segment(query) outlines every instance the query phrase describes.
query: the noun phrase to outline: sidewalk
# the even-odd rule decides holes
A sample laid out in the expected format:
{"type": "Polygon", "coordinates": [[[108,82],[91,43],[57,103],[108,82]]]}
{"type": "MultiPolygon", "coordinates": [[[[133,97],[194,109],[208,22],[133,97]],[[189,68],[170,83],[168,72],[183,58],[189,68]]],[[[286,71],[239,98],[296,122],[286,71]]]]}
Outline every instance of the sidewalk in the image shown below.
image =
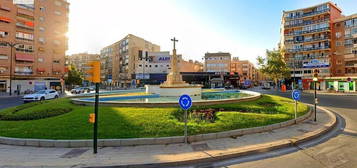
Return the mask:
{"type": "Polygon", "coordinates": [[[334,124],[336,120],[334,115],[318,109],[318,121],[315,123],[311,118],[299,124],[275,130],[269,132],[246,135],[239,137],[235,137],[204,141],[191,144],[152,145],[123,147],[110,147],[98,148],[98,155],[92,155],[92,148],[45,148],[18,146],[0,145],[0,166],[9,167],[36,166],[75,167],[98,166],[141,165],[141,167],[172,166],[184,163],[196,163],[200,161],[210,161],[228,158],[234,156],[234,157],[271,150],[280,147],[289,146],[302,139],[320,134],[334,124]]]}
{"type": "MultiPolygon", "coordinates": [[[[324,95],[328,95],[343,96],[357,96],[357,92],[333,92],[321,91],[317,90],[317,94],[324,95]]],[[[307,93],[314,94],[314,90],[304,90],[303,93],[307,93]]]]}

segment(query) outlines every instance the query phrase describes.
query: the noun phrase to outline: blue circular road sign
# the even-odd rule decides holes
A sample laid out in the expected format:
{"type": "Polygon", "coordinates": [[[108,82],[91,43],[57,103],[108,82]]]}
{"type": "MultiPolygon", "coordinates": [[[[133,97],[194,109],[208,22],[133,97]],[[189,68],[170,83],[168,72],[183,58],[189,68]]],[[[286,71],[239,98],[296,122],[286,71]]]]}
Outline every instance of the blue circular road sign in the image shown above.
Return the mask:
{"type": "Polygon", "coordinates": [[[300,100],[301,96],[301,92],[298,90],[293,90],[292,94],[292,98],[297,101],[300,100]]]}
{"type": "Polygon", "coordinates": [[[180,96],[179,100],[179,104],[182,109],[187,110],[192,106],[192,100],[190,96],[185,94],[181,96],[180,96]]]}

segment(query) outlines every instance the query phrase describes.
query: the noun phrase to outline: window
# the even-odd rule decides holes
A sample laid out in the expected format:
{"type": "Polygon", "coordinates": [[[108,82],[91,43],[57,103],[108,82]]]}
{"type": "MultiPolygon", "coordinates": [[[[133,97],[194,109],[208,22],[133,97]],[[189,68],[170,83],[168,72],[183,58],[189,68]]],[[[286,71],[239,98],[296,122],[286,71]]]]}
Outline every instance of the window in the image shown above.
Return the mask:
{"type": "Polygon", "coordinates": [[[42,32],[46,31],[45,30],[45,28],[43,27],[39,27],[39,30],[42,32]]]}
{"type": "Polygon", "coordinates": [[[53,63],[58,63],[56,64],[60,63],[60,60],[53,60],[53,63]]]}
{"type": "Polygon", "coordinates": [[[346,29],[345,32],[345,37],[350,37],[351,35],[351,30],[350,29],[346,29]]]}
{"type": "Polygon", "coordinates": [[[6,55],[0,54],[0,60],[8,59],[8,56],[6,55]]]}
{"type": "Polygon", "coordinates": [[[58,1],[55,1],[55,5],[58,6],[62,6],[62,3],[58,1]]]}
{"type": "Polygon", "coordinates": [[[44,8],[43,6],[39,8],[41,12],[45,12],[45,6],[44,8]]]}
{"type": "Polygon", "coordinates": [[[42,16],[40,16],[39,19],[42,23],[43,22],[45,18],[42,16]]]}
{"type": "Polygon", "coordinates": [[[337,64],[340,65],[342,64],[342,61],[341,60],[337,60],[337,64]]]}
{"type": "Polygon", "coordinates": [[[353,54],[357,55],[357,48],[356,50],[352,50],[352,52],[353,54]]]}
{"type": "Polygon", "coordinates": [[[340,38],[341,36],[341,32],[336,32],[336,38],[340,38]]]}
{"type": "Polygon", "coordinates": [[[0,31],[0,38],[3,38],[9,35],[9,33],[4,31],[0,31]]]}
{"type": "Polygon", "coordinates": [[[155,65],[156,69],[158,66],[159,65],[155,65]]]}
{"type": "Polygon", "coordinates": [[[16,32],[16,37],[17,39],[28,40],[32,41],[33,39],[33,34],[26,33],[20,32],[16,32]]]}
{"type": "Polygon", "coordinates": [[[60,46],[60,41],[58,40],[54,40],[53,43],[58,46],[59,44],[60,46]]]}
{"type": "Polygon", "coordinates": [[[38,58],[38,62],[43,62],[45,60],[42,58],[38,58]]]}
{"type": "Polygon", "coordinates": [[[357,34],[357,26],[356,28],[352,28],[351,31],[351,33],[352,35],[357,34]]]}
{"type": "Polygon", "coordinates": [[[9,69],[6,67],[0,67],[0,73],[3,73],[7,71],[9,69]]]}
{"type": "Polygon", "coordinates": [[[45,39],[42,37],[40,37],[39,40],[40,43],[43,44],[45,43],[45,39]]]}
{"type": "Polygon", "coordinates": [[[341,46],[341,42],[339,41],[337,41],[336,44],[336,46],[341,46]]]}
{"type": "Polygon", "coordinates": [[[55,11],[54,13],[59,16],[62,14],[60,11],[55,11]]]}

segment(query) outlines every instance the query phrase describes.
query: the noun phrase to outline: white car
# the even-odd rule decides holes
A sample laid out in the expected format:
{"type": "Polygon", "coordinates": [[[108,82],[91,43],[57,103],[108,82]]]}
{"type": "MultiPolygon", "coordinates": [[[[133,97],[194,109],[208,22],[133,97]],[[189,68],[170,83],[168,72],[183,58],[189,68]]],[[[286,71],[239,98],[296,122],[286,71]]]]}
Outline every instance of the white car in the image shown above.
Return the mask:
{"type": "Polygon", "coordinates": [[[27,103],[25,102],[40,101],[52,99],[55,99],[59,97],[59,95],[57,91],[52,89],[48,89],[50,90],[42,90],[37,92],[33,94],[29,94],[24,96],[23,99],[24,102],[27,103]]]}

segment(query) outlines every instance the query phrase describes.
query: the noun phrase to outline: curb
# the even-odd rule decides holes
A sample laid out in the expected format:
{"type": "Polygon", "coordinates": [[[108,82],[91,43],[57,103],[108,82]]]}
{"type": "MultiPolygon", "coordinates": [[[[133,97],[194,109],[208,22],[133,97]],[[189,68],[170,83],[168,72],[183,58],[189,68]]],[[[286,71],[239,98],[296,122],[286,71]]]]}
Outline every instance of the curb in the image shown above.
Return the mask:
{"type": "MultiPolygon", "coordinates": [[[[296,145],[316,138],[323,135],[328,132],[332,130],[337,124],[337,116],[330,111],[321,107],[317,107],[325,112],[333,119],[329,123],[325,124],[324,127],[312,132],[310,132],[302,136],[300,136],[268,143],[261,144],[256,147],[247,147],[242,149],[238,152],[231,152],[223,153],[217,156],[211,155],[209,157],[189,160],[178,161],[174,162],[156,163],[129,165],[105,166],[97,166],[100,167],[104,167],[108,168],[113,167],[122,167],[129,168],[133,167],[138,168],[164,167],[184,166],[187,165],[203,163],[214,162],[248,155],[257,154],[264,152],[266,152],[296,145]]],[[[88,166],[91,167],[98,167],[96,166],[88,166]]]]}
{"type": "MultiPolygon", "coordinates": [[[[357,94],[350,94],[346,93],[348,94],[338,93],[317,93],[317,95],[325,95],[332,96],[330,95],[337,96],[357,96],[357,94]]],[[[302,92],[305,94],[315,94],[312,92],[302,92]]]]}
{"type": "MultiPolygon", "coordinates": [[[[188,136],[188,140],[190,143],[195,142],[203,141],[223,138],[236,137],[244,135],[265,132],[270,131],[300,123],[304,121],[310,117],[314,113],[311,107],[309,112],[295,119],[290,120],[283,122],[265,126],[249,128],[232,130],[215,133],[201,134],[196,135],[188,136]]],[[[11,138],[7,137],[0,137],[0,144],[11,145],[23,146],[44,147],[55,147],[66,148],[89,147],[93,147],[93,140],[88,139],[86,140],[62,140],[40,139],[11,138]]],[[[148,145],[163,145],[180,143],[184,143],[184,136],[176,136],[172,137],[148,138],[115,139],[98,139],[98,147],[114,147],[125,146],[148,145]]]]}

